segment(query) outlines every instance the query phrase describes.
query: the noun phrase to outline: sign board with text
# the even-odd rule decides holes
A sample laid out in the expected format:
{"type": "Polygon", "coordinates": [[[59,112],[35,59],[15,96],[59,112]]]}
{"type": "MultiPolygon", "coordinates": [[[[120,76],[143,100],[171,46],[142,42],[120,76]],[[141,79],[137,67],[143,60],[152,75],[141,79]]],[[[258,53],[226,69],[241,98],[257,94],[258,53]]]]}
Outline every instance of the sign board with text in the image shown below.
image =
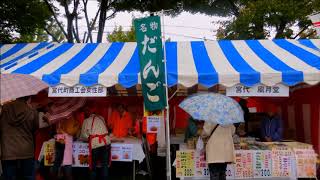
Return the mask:
{"type": "Polygon", "coordinates": [[[253,151],[239,150],[235,152],[235,178],[240,179],[252,178],[254,177],[253,170],[253,151]]]}
{"type": "Polygon", "coordinates": [[[161,31],[160,16],[151,16],[144,18],[134,20],[134,24],[136,32],[137,45],[139,53],[140,65],[140,72],[142,87],[142,92],[144,99],[144,104],[146,109],[150,111],[161,110],[165,108],[166,104],[166,97],[164,84],[165,82],[165,76],[164,67],[162,46],[161,31]]]}
{"type": "MultiPolygon", "coordinates": [[[[204,178],[208,178],[210,177],[210,173],[205,157],[205,152],[201,152],[193,150],[185,150],[181,151],[177,151],[176,154],[176,159],[175,163],[176,167],[176,177],[181,177],[179,178],[188,177],[204,178]]],[[[234,164],[228,164],[226,172],[226,175],[227,179],[234,179],[235,177],[235,168],[234,164]]]]}
{"type": "Polygon", "coordinates": [[[132,161],[133,151],[133,145],[131,144],[112,144],[111,147],[111,157],[112,161],[119,161],[130,162],[132,161]]]}
{"type": "Polygon", "coordinates": [[[179,177],[194,177],[195,175],[195,163],[194,161],[195,151],[191,150],[189,151],[177,151],[176,156],[176,176],[179,177]]]}
{"type": "Polygon", "coordinates": [[[147,133],[158,133],[159,127],[160,129],[160,124],[161,116],[147,116],[147,133]]]}
{"type": "Polygon", "coordinates": [[[287,149],[281,149],[275,148],[273,149],[272,150],[272,176],[275,177],[290,177],[294,176],[293,171],[293,167],[292,160],[293,156],[291,150],[287,149]]]}
{"type": "Polygon", "coordinates": [[[97,85],[89,87],[81,85],[77,85],[69,87],[62,84],[52,87],[49,87],[49,91],[48,96],[51,97],[106,97],[107,95],[107,88],[101,85],[97,85]]]}
{"type": "Polygon", "coordinates": [[[296,165],[297,174],[297,178],[315,178],[316,176],[316,166],[317,156],[313,149],[294,149],[294,153],[296,165]]]}
{"type": "Polygon", "coordinates": [[[253,162],[254,178],[263,178],[272,177],[272,154],[270,150],[258,150],[253,152],[253,162]]]}
{"type": "Polygon", "coordinates": [[[88,143],[79,142],[75,142],[74,144],[73,142],[73,167],[88,167],[89,165],[88,159],[89,157],[89,150],[88,143]]]}
{"type": "Polygon", "coordinates": [[[48,141],[46,142],[45,142],[43,146],[44,146],[44,165],[47,166],[53,166],[55,157],[55,141],[48,141]]]}
{"type": "Polygon", "coordinates": [[[252,87],[248,87],[241,85],[236,85],[232,87],[226,88],[226,95],[229,96],[235,96],[242,97],[240,96],[251,97],[288,97],[289,95],[289,87],[281,84],[280,84],[272,86],[258,85],[252,87]]]}

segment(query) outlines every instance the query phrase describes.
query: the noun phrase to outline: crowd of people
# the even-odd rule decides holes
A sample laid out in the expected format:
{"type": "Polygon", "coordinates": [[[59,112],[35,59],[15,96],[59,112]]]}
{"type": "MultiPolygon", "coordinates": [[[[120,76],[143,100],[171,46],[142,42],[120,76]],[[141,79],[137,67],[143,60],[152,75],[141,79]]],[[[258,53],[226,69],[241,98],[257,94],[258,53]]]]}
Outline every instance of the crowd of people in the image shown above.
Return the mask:
{"type": "Polygon", "coordinates": [[[75,139],[89,143],[89,159],[90,179],[107,179],[110,162],[111,139],[117,139],[132,136],[141,137],[144,133],[151,147],[156,143],[156,134],[150,134],[146,132],[146,118],[142,118],[141,114],[134,119],[123,104],[113,105],[112,112],[108,119],[99,114],[97,110],[97,106],[92,102],[87,102],[80,108],[71,110],[67,105],[65,110],[60,107],[54,107],[54,101],[48,102],[44,104],[34,103],[31,101],[31,97],[23,97],[3,105],[1,112],[0,127],[1,155],[1,160],[4,179],[35,179],[36,176],[40,176],[39,167],[34,166],[37,164],[43,165],[43,162],[37,162],[42,144],[36,141],[43,142],[53,137],[55,141],[55,150],[54,163],[46,177],[41,177],[45,179],[57,179],[62,176],[66,179],[73,179],[72,174],[72,165],[73,161],[72,156],[73,151],[72,146],[75,139]],[[102,170],[98,174],[97,166],[98,162],[102,170]],[[40,129],[41,124],[48,124],[48,127],[40,129]],[[43,132],[36,138],[39,131],[43,132]],[[85,118],[79,118],[82,114],[85,118]]]}
{"type": "MultiPolygon", "coordinates": [[[[46,136],[41,135],[42,142],[51,138],[55,139],[55,156],[53,165],[49,171],[48,177],[42,177],[45,179],[57,179],[62,176],[69,180],[73,179],[72,166],[73,161],[72,156],[73,151],[72,146],[75,139],[89,143],[89,161],[90,179],[107,179],[111,160],[110,156],[111,144],[111,139],[132,136],[140,137],[144,134],[150,145],[151,151],[156,151],[156,134],[147,133],[146,127],[147,121],[141,114],[134,118],[122,104],[113,105],[111,114],[106,118],[98,113],[97,106],[92,102],[87,102],[77,109],[71,109],[67,106],[65,107],[71,111],[64,113],[62,108],[54,107],[55,102],[53,101],[42,104],[31,102],[31,97],[23,97],[2,106],[0,124],[1,161],[4,179],[35,179],[36,175],[41,176],[40,168],[41,162],[35,163],[42,144],[35,143],[36,139],[35,135],[42,123],[50,125],[44,129],[46,136]],[[98,163],[102,170],[98,171],[97,167],[98,163]],[[79,114],[84,116],[81,121],[79,114]],[[63,116],[56,116],[61,113],[63,116]]],[[[247,134],[248,124],[223,126],[206,122],[200,122],[190,118],[188,124],[185,135],[185,141],[192,137],[201,136],[206,142],[206,158],[209,168],[211,180],[225,179],[225,172],[228,163],[234,162],[234,154],[233,135],[237,132],[241,137],[247,134]],[[244,130],[240,131],[236,130],[244,126],[244,130]]],[[[261,141],[280,141],[282,138],[282,124],[280,119],[277,115],[275,106],[268,106],[266,115],[261,124],[261,141]]],[[[247,112],[245,104],[241,104],[246,121],[248,110],[247,112]]]]}

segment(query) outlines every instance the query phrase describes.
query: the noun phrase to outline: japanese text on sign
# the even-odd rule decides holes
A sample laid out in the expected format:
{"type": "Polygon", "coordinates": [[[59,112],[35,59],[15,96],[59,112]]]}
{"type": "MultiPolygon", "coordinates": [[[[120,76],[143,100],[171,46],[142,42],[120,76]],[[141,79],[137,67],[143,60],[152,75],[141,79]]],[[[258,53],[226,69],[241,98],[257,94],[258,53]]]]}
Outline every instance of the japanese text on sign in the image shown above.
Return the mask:
{"type": "Polygon", "coordinates": [[[107,96],[107,88],[103,86],[99,85],[94,86],[90,87],[82,86],[83,85],[78,85],[70,87],[60,84],[60,85],[53,87],[49,87],[49,97],[103,97],[107,96]]]}
{"type": "Polygon", "coordinates": [[[176,173],[177,177],[193,177],[195,174],[195,168],[194,159],[195,151],[177,151],[176,156],[176,173]]]}
{"type": "Polygon", "coordinates": [[[264,151],[260,150],[258,151],[254,151],[254,158],[253,156],[254,164],[253,162],[254,168],[253,166],[254,173],[254,177],[257,178],[271,177],[272,175],[272,155],[271,151],[266,150],[264,151]]]}
{"type": "Polygon", "coordinates": [[[54,151],[55,153],[55,142],[53,141],[49,141],[44,143],[44,165],[47,166],[53,166],[54,162],[55,155],[54,151]]]}
{"type": "Polygon", "coordinates": [[[148,116],[147,119],[147,133],[157,133],[160,127],[160,121],[161,117],[159,116],[148,116]]]}
{"type": "MultiPolygon", "coordinates": [[[[192,150],[187,150],[183,151],[177,151],[176,156],[177,154],[175,163],[176,167],[176,176],[179,177],[209,177],[210,175],[209,169],[207,163],[205,159],[205,152],[201,152],[192,150]]],[[[233,178],[235,177],[234,172],[235,172],[233,164],[228,164],[226,174],[227,178],[233,178]]]]}
{"type": "Polygon", "coordinates": [[[293,175],[292,172],[292,153],[290,150],[280,149],[273,149],[272,152],[272,169],[273,177],[290,177],[293,175]]]}
{"type": "Polygon", "coordinates": [[[253,152],[251,151],[236,151],[235,156],[235,177],[238,178],[252,178],[253,176],[253,152]]]}
{"type": "Polygon", "coordinates": [[[258,85],[255,86],[250,88],[242,85],[237,85],[226,89],[226,95],[229,96],[251,96],[270,97],[274,97],[272,96],[279,97],[288,97],[289,95],[289,87],[280,84],[272,86],[258,85]]]}
{"type": "Polygon", "coordinates": [[[316,164],[317,156],[313,149],[294,149],[294,153],[296,162],[297,176],[299,178],[315,178],[316,176],[316,164]]]}
{"type": "Polygon", "coordinates": [[[88,159],[89,157],[89,152],[88,143],[75,142],[77,143],[73,143],[73,166],[76,167],[88,167],[89,165],[88,159]]]}
{"type": "Polygon", "coordinates": [[[132,161],[133,151],[133,145],[131,144],[112,144],[111,147],[111,157],[112,161],[121,161],[130,162],[132,161]]]}
{"type": "Polygon", "coordinates": [[[137,19],[134,21],[136,31],[137,43],[139,51],[140,61],[140,70],[142,85],[142,90],[144,98],[144,102],[146,109],[152,111],[164,109],[166,103],[164,87],[164,68],[162,48],[161,32],[160,23],[160,18],[157,16],[152,16],[147,18],[137,19]]]}

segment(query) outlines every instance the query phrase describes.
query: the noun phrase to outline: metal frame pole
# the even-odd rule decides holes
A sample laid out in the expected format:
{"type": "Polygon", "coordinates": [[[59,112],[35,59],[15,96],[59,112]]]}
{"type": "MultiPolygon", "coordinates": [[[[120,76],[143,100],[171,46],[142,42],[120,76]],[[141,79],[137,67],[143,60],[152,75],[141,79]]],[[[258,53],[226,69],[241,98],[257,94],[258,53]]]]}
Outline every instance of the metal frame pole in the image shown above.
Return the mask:
{"type": "Polygon", "coordinates": [[[166,54],[165,41],[165,37],[164,14],[164,10],[161,11],[162,29],[162,38],[164,55],[163,60],[164,64],[165,78],[166,99],[166,121],[166,145],[167,143],[166,152],[166,163],[167,169],[166,167],[167,172],[166,177],[167,175],[167,180],[171,180],[171,162],[170,143],[170,130],[169,111],[169,102],[168,91],[167,72],[167,67],[166,54]]]}

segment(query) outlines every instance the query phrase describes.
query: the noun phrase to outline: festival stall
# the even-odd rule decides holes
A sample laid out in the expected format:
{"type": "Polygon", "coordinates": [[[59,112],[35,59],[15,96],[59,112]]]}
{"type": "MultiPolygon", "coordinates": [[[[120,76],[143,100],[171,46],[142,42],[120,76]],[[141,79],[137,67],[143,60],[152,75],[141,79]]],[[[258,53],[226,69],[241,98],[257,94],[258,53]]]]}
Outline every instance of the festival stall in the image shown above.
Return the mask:
{"type": "MultiPolygon", "coordinates": [[[[257,142],[247,139],[242,139],[241,144],[236,143],[235,160],[235,164],[229,164],[227,167],[227,179],[238,179],[271,178],[279,179],[280,178],[288,179],[305,178],[316,178],[316,155],[311,145],[296,142],[276,143],[265,143],[257,142]]],[[[196,150],[191,150],[183,146],[182,149],[177,152],[177,158],[174,164],[177,169],[177,177],[184,178],[192,177],[203,178],[209,177],[209,171],[204,159],[204,154],[196,150]]]]}
{"type": "MultiPolygon", "coordinates": [[[[304,85],[317,86],[320,81],[320,65],[319,56],[320,40],[282,40],[215,41],[179,42],[166,42],[165,47],[166,52],[165,56],[167,69],[167,79],[169,90],[169,103],[177,105],[170,107],[170,125],[173,130],[177,126],[185,126],[186,117],[177,106],[180,99],[171,97],[184,96],[200,91],[226,93],[230,93],[234,96],[249,96],[248,91],[255,91],[253,96],[289,96],[290,89],[304,85]]],[[[80,97],[98,97],[91,100],[102,98],[109,102],[116,96],[122,96],[122,102],[131,102],[130,96],[141,96],[141,87],[140,68],[138,48],[136,43],[118,43],[94,44],[46,43],[14,44],[2,45],[0,66],[2,74],[27,74],[42,80],[50,85],[49,95],[57,97],[61,96],[80,97]]],[[[308,127],[312,128],[311,123],[319,124],[319,109],[312,105],[312,113],[308,127]]],[[[315,128],[308,136],[315,147],[319,145],[318,141],[319,128],[315,128]]],[[[242,155],[239,149],[238,157],[245,161],[250,160],[255,161],[254,157],[263,157],[250,150],[249,155],[242,155]]],[[[255,176],[254,170],[248,174],[235,168],[235,173],[243,178],[255,176]]],[[[290,100],[288,105],[286,110],[282,109],[282,113],[288,112],[288,116],[284,117],[286,123],[292,119],[290,100]]],[[[309,116],[300,115],[296,119],[298,128],[309,116]]],[[[265,156],[272,156],[273,148],[258,145],[267,152],[265,156]]],[[[181,139],[172,136],[172,142],[181,144],[181,139]]],[[[284,146],[290,150],[293,156],[296,150],[290,146],[284,146]]],[[[298,140],[303,140],[300,133],[297,128],[298,140]]],[[[190,173],[180,175],[181,177],[195,175],[190,173]]],[[[80,149],[84,146],[75,145],[75,149],[80,149]]],[[[295,90],[290,94],[290,98],[295,95],[295,90]]],[[[118,154],[125,152],[119,149],[118,154]]],[[[266,174],[275,174],[274,171],[266,174]]],[[[304,111],[306,106],[302,105],[304,111]]],[[[161,137],[166,137],[163,133],[161,137]]],[[[307,153],[305,157],[311,155],[307,153]]],[[[143,109],[141,100],[141,109],[143,109]]],[[[120,149],[127,149],[122,147],[120,149]]]]}

